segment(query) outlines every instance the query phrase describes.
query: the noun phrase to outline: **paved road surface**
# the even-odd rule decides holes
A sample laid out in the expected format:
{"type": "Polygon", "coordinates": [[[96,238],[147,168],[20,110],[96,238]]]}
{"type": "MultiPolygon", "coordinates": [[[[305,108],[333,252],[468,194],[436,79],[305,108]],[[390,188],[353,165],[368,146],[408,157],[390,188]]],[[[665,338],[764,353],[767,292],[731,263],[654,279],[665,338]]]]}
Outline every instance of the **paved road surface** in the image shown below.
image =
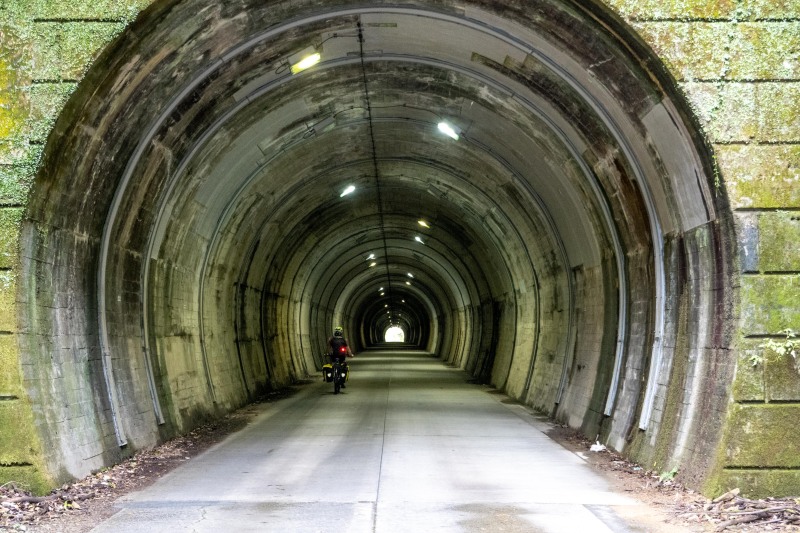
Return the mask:
{"type": "Polygon", "coordinates": [[[647,527],[625,524],[610,507],[639,505],[624,496],[610,492],[605,483],[576,455],[562,448],[543,433],[549,427],[516,405],[503,403],[504,396],[468,382],[466,375],[421,352],[365,352],[351,362],[351,381],[341,395],[333,396],[332,385],[319,382],[302,387],[298,395],[264,406],[264,410],[250,425],[140,492],[130,494],[118,502],[119,512],[92,532],[322,532],[326,533],[491,532],[586,532],[590,533],[648,531],[647,527]]]}

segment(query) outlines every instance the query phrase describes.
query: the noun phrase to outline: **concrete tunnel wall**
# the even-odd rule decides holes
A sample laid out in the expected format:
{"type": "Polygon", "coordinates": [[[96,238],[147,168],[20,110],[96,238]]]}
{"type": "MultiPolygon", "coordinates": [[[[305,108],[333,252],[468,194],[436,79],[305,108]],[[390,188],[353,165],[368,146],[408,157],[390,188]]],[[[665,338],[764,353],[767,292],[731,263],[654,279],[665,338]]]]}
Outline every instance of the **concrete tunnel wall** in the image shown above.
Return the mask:
{"type": "Polygon", "coordinates": [[[154,2],[97,57],[52,127],[20,227],[16,314],[22,382],[32,409],[34,458],[5,462],[7,476],[33,469],[45,484],[84,474],[244,405],[263,391],[314,375],[331,326],[342,324],[358,350],[373,346],[395,312],[412,342],[516,398],[657,469],[679,468],[684,482],[713,493],[734,482],[758,491],[790,491],[800,485],[783,460],[758,447],[757,435],[735,436],[730,429],[749,416],[757,427],[770,425],[777,410],[752,411],[752,369],[735,374],[740,353],[738,236],[724,180],[693,114],[658,58],[625,23],[600,4],[545,1],[526,7],[501,2],[314,3],[182,1],[154,2]],[[288,73],[287,58],[310,45],[322,50],[322,64],[297,75],[288,73]],[[435,127],[444,118],[462,131],[458,142],[441,135],[435,127]],[[343,199],[338,194],[349,183],[357,190],[343,199]]]}

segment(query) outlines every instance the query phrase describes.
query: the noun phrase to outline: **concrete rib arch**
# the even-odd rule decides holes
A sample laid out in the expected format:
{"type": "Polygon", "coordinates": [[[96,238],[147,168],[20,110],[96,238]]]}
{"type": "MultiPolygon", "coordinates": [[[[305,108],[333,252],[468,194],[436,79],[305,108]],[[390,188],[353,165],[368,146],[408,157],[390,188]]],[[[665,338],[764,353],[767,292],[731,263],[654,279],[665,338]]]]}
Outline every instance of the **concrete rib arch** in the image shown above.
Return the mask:
{"type": "MultiPolygon", "coordinates": [[[[159,38],[176,30],[180,9],[149,27],[147,16],[109,54],[115,60],[105,78],[91,78],[75,97],[71,115],[59,129],[76,151],[71,157],[51,143],[47,150],[70,161],[40,177],[28,215],[25,257],[36,257],[57,231],[88,234],[91,278],[79,285],[27,263],[23,268],[30,279],[43,276],[96,302],[96,313],[79,334],[97,341],[117,444],[140,447],[246,402],[257,390],[290,382],[316,370],[319,343],[333,322],[344,321],[367,344],[380,327],[362,287],[381,278],[362,269],[366,245],[381,245],[400,274],[417,260],[399,236],[413,223],[412,210],[402,206],[403,191],[420,211],[438,212],[450,235],[431,233],[417,286],[408,290],[427,326],[406,322],[409,334],[515,397],[586,430],[600,432],[616,449],[634,448],[643,458],[658,455],[654,441],[671,442],[673,435],[654,414],[666,409],[664,382],[676,347],[662,357],[668,325],[680,318],[665,268],[675,241],[730,229],[717,219],[725,198],[709,198],[710,166],[677,97],[656,82],[637,52],[572,3],[547,2],[546,24],[527,13],[465,1],[461,11],[417,1],[413,7],[380,2],[366,6],[342,2],[324,6],[300,0],[289,17],[279,21],[254,2],[250,18],[191,20],[187,24],[215,28],[181,43],[159,38]],[[66,168],[74,169],[77,183],[99,199],[103,216],[53,214],[45,204],[52,191],[63,194],[66,168]],[[292,49],[305,46],[319,37],[330,54],[317,69],[294,77],[273,67],[292,49]],[[360,195],[342,224],[324,212],[335,204],[336,180],[359,179],[360,195]],[[451,37],[428,49],[391,29],[393,21],[451,37]],[[449,143],[436,135],[433,116],[450,117],[464,132],[461,143],[449,143]],[[328,35],[360,23],[372,48],[361,57],[353,37],[328,35]],[[141,67],[135,57],[153,58],[136,85],[114,93],[129,78],[124,66],[141,67]],[[579,39],[596,38],[598,49],[571,48],[558,33],[569,26],[579,39]],[[85,123],[106,136],[109,150],[79,150],[96,142],[86,131],[85,123]],[[370,166],[378,170],[383,188],[394,193],[383,200],[373,188],[370,166]],[[370,78],[368,98],[351,88],[360,76],[370,78]],[[111,102],[103,112],[87,105],[95,93],[111,102]],[[594,368],[589,378],[575,376],[579,366],[594,368]],[[597,54],[609,57],[609,65],[594,63],[597,54]],[[473,45],[452,35],[474,35],[473,45]],[[630,107],[622,94],[640,97],[630,107]],[[313,128],[338,116],[324,131],[313,128]]],[[[59,312],[33,300],[28,315],[60,320],[59,312]]],[[[705,250],[710,263],[730,264],[730,249],[705,250]]],[[[708,335],[698,330],[686,339],[700,350],[708,335]]],[[[696,385],[691,401],[724,404],[725,398],[699,398],[696,385]]],[[[97,435],[94,447],[120,454],[97,435]]],[[[709,471],[709,462],[688,460],[698,472],[709,471]]],[[[674,454],[684,457],[691,444],[681,441],[674,454]]],[[[712,320],[712,302],[698,312],[712,320]]],[[[93,466],[76,459],[75,471],[93,466]]],[[[184,0],[181,9],[205,0],[184,0]]],[[[695,423],[687,417],[683,434],[695,423]]]]}

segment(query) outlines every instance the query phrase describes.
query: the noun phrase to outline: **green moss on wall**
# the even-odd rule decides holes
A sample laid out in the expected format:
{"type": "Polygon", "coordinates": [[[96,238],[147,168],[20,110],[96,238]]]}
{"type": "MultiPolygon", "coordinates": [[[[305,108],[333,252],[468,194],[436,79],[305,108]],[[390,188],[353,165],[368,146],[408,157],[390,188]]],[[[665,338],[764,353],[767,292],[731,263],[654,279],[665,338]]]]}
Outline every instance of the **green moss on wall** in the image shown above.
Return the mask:
{"type": "Polygon", "coordinates": [[[27,488],[35,494],[42,495],[47,494],[53,488],[53,482],[42,468],[34,465],[14,466],[5,466],[0,464],[0,479],[5,480],[13,481],[19,486],[27,488]]]}
{"type": "Polygon", "coordinates": [[[783,271],[790,272],[800,272],[800,216],[794,212],[772,212],[762,214],[758,217],[759,233],[759,270],[769,272],[783,271]]]}
{"type": "Polygon", "coordinates": [[[604,3],[628,19],[684,19],[688,20],[705,19],[727,19],[744,20],[767,19],[794,19],[800,17],[800,4],[794,0],[748,0],[744,2],[740,0],[604,0],[604,3]]]}
{"type": "Polygon", "coordinates": [[[141,10],[154,2],[156,0],[95,0],[91,1],[83,0],[29,0],[29,12],[34,18],[53,19],[100,19],[107,20],[111,19],[129,22],[133,20],[141,10]]]}
{"type": "Polygon", "coordinates": [[[727,467],[766,467],[789,468],[800,467],[800,440],[796,439],[797,422],[800,418],[800,406],[787,404],[734,405],[730,412],[726,445],[727,467]]]}
{"type": "Polygon", "coordinates": [[[26,201],[30,187],[33,181],[34,172],[24,165],[3,165],[0,162],[0,205],[23,205],[26,201]]]}
{"type": "Polygon", "coordinates": [[[680,81],[701,80],[754,80],[777,79],[794,80],[800,76],[800,63],[797,52],[800,48],[800,22],[767,22],[732,24],[728,22],[683,22],[671,21],[634,22],[634,28],[667,64],[675,77],[680,81]]]}
{"type": "Polygon", "coordinates": [[[19,238],[19,229],[23,213],[23,209],[19,208],[0,208],[0,268],[10,268],[15,265],[17,258],[17,245],[19,238]]]}
{"type": "Polygon", "coordinates": [[[800,145],[729,145],[716,147],[716,159],[725,178],[731,204],[735,208],[753,208],[800,207],[800,145]]]}
{"type": "Polygon", "coordinates": [[[767,397],[768,401],[796,401],[800,400],[800,360],[786,355],[772,354],[764,360],[767,397]]]}
{"type": "Polygon", "coordinates": [[[3,370],[0,373],[0,395],[9,396],[21,396],[23,393],[21,383],[21,377],[19,369],[19,352],[16,335],[0,334],[0,368],[3,370]]]}
{"type": "Polygon", "coordinates": [[[746,325],[748,334],[777,334],[783,330],[795,328],[800,324],[800,308],[797,304],[797,296],[800,292],[800,275],[774,276],[751,275],[742,278],[741,293],[741,303],[742,323],[746,325]]]}
{"type": "Polygon", "coordinates": [[[35,432],[30,407],[24,399],[0,402],[0,427],[4,428],[0,433],[0,474],[4,465],[22,465],[37,466],[40,462],[40,454],[38,448],[34,443],[38,442],[35,432]]]}
{"type": "Polygon", "coordinates": [[[736,0],[605,0],[604,3],[608,5],[627,18],[663,19],[686,18],[694,19],[701,18],[727,18],[736,8],[736,0]]]}
{"type": "Polygon", "coordinates": [[[794,470],[732,470],[724,470],[719,477],[719,487],[716,493],[722,493],[737,487],[746,487],[746,495],[752,498],[761,498],[781,496],[795,496],[800,493],[800,471],[794,470]]]}
{"type": "Polygon", "coordinates": [[[88,67],[105,45],[125,29],[125,24],[120,22],[40,22],[33,25],[32,51],[34,68],[32,75],[34,79],[43,80],[78,79],[82,77],[88,67]]]}
{"type": "Polygon", "coordinates": [[[15,276],[13,271],[0,271],[0,331],[16,331],[17,327],[16,320],[16,312],[15,293],[16,289],[15,276]]]}
{"type": "Polygon", "coordinates": [[[754,84],[704,82],[691,82],[681,84],[712,142],[790,142],[797,139],[798,131],[795,117],[800,116],[800,84],[790,83],[767,82],[754,84]]]}
{"type": "Polygon", "coordinates": [[[736,376],[733,385],[732,391],[734,400],[738,402],[751,401],[765,401],[765,396],[764,365],[752,362],[761,356],[763,349],[759,347],[760,341],[748,340],[741,343],[738,358],[736,376]]]}
{"type": "MultiPolygon", "coordinates": [[[[19,57],[15,58],[13,50],[8,50],[5,41],[0,47],[0,138],[9,138],[20,129],[25,117],[24,108],[24,103],[18,87],[19,83],[17,76],[19,57]]],[[[0,35],[5,36],[5,31],[0,27],[0,35]]]]}
{"type": "Polygon", "coordinates": [[[29,140],[34,141],[44,142],[52,129],[55,121],[70,95],[76,88],[78,84],[67,82],[59,83],[42,83],[33,85],[30,89],[29,94],[31,106],[31,112],[26,126],[25,135],[29,140]]]}

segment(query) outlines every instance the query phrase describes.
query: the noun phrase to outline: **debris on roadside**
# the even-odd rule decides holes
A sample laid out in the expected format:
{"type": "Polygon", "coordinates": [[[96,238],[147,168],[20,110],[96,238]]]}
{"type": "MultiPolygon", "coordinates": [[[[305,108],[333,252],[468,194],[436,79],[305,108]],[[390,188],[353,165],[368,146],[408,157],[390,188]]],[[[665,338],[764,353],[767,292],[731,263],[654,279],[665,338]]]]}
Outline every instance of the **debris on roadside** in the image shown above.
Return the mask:
{"type": "Polygon", "coordinates": [[[800,500],[791,498],[775,498],[751,499],[741,496],[738,487],[712,500],[685,505],[680,509],[676,509],[675,514],[685,520],[691,522],[704,521],[714,525],[714,531],[800,531],[800,500]]]}
{"type": "MultiPolygon", "coordinates": [[[[39,525],[69,520],[79,515],[91,514],[97,506],[110,507],[115,499],[128,492],[144,487],[174,468],[220,440],[226,435],[246,423],[245,416],[248,412],[246,407],[242,412],[203,426],[154,448],[141,451],[116,465],[101,470],[74,482],[65,484],[44,496],[34,496],[24,487],[12,481],[0,486],[0,531],[29,531],[39,525]]],[[[59,526],[58,531],[64,530],[59,526]]]]}
{"type": "Polygon", "coordinates": [[[800,498],[776,498],[750,499],[741,495],[739,489],[734,489],[714,499],[709,499],[679,482],[678,468],[663,472],[649,470],[609,449],[595,450],[598,440],[593,443],[579,432],[563,426],[557,426],[551,433],[552,437],[576,450],[590,450],[599,452],[581,456],[588,459],[594,468],[605,471],[627,491],[639,498],[663,509],[669,517],[669,522],[693,531],[703,532],[758,533],[767,531],[800,533],[800,498]]]}

